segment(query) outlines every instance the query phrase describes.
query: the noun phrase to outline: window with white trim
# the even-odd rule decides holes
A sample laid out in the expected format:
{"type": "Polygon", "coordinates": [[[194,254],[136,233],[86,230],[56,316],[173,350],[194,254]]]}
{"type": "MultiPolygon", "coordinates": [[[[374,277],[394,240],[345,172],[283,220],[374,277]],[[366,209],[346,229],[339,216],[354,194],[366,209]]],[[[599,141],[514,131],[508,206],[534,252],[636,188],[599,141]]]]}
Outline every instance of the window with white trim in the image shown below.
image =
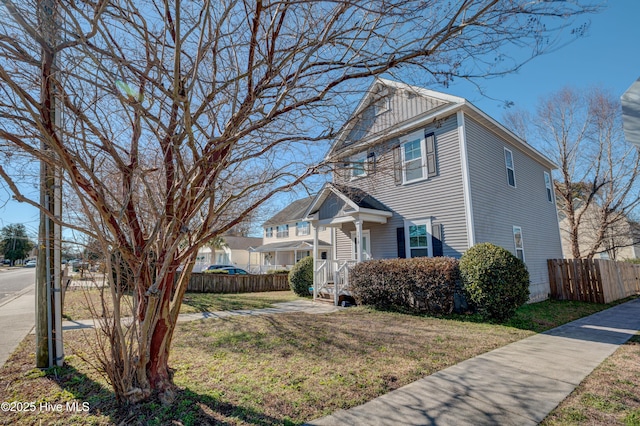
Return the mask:
{"type": "Polygon", "coordinates": [[[401,143],[403,183],[407,183],[424,179],[426,175],[425,167],[426,163],[425,159],[424,132],[420,130],[409,135],[401,139],[401,143]]]}
{"type": "Polygon", "coordinates": [[[423,220],[405,221],[405,235],[406,253],[408,258],[419,257],[432,257],[431,219],[421,219],[423,220]]]}
{"type": "Polygon", "coordinates": [[[311,252],[302,250],[301,252],[300,250],[296,252],[296,259],[295,261],[296,263],[306,257],[311,256],[311,252]]]}
{"type": "Polygon", "coordinates": [[[270,238],[273,237],[273,227],[268,227],[266,228],[265,229],[265,236],[266,238],[270,238]]]}
{"type": "Polygon", "coordinates": [[[296,225],[296,235],[301,236],[309,235],[310,233],[310,223],[306,221],[302,221],[304,222],[297,222],[296,225]]]}
{"type": "Polygon", "coordinates": [[[367,174],[367,156],[366,152],[353,157],[351,161],[351,178],[354,179],[366,176],[367,174]]]}
{"type": "Polygon", "coordinates": [[[513,226],[513,231],[515,251],[516,257],[525,262],[524,246],[523,243],[522,230],[520,226],[513,226]]]}
{"type": "Polygon", "coordinates": [[[505,158],[505,162],[507,174],[507,181],[510,186],[516,187],[515,172],[513,157],[512,151],[504,147],[505,158]]]}
{"type": "Polygon", "coordinates": [[[553,202],[553,196],[551,178],[549,173],[545,171],[544,174],[544,178],[546,190],[547,198],[549,202],[553,202]]]}
{"type": "Polygon", "coordinates": [[[401,138],[399,146],[394,151],[394,161],[396,161],[396,171],[395,178],[396,184],[404,184],[418,181],[433,177],[438,175],[438,169],[436,153],[436,142],[434,133],[425,134],[425,130],[421,130],[401,138]]]}
{"type": "Polygon", "coordinates": [[[276,228],[276,237],[279,238],[285,238],[289,237],[289,226],[288,224],[286,225],[278,225],[276,228]]]}

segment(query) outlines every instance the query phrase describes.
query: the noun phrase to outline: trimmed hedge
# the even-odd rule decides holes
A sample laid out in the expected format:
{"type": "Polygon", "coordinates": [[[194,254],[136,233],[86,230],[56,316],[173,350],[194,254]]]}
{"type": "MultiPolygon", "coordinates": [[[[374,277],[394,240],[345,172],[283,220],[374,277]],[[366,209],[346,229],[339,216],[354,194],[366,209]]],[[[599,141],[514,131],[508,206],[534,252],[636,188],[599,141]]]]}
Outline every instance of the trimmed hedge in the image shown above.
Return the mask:
{"type": "Polygon", "coordinates": [[[513,316],[518,308],[529,300],[529,274],[524,263],[510,252],[503,248],[490,243],[481,243],[472,247],[461,257],[459,266],[463,285],[468,301],[474,305],[480,315],[486,319],[504,321],[513,316]]]}
{"type": "Polygon", "coordinates": [[[307,256],[296,263],[289,272],[288,280],[292,291],[299,296],[310,296],[309,288],[313,286],[313,274],[314,264],[312,256],[307,256]]]}
{"type": "Polygon", "coordinates": [[[215,269],[211,270],[207,269],[203,271],[202,272],[202,273],[209,274],[222,274],[222,275],[230,273],[226,270],[220,269],[215,269]]]}
{"type": "Polygon", "coordinates": [[[408,311],[416,313],[449,314],[454,310],[456,289],[459,284],[459,272],[457,259],[446,257],[437,257],[433,258],[421,257],[421,258],[374,260],[358,263],[350,272],[350,291],[358,304],[370,305],[379,309],[408,311]]]}

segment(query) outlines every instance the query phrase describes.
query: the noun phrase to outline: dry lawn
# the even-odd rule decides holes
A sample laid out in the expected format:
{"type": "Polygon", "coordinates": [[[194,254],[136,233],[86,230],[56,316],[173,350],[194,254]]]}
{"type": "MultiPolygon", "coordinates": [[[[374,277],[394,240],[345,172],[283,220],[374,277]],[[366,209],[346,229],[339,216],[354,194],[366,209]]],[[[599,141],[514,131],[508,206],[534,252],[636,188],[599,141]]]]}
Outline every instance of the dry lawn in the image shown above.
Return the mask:
{"type": "MultiPolygon", "coordinates": [[[[118,407],[107,383],[90,365],[95,360],[89,348],[95,340],[95,330],[65,332],[66,361],[64,367],[42,371],[34,368],[34,337],[29,335],[0,371],[0,401],[32,404],[19,406],[24,410],[3,412],[0,424],[38,425],[42,424],[203,425],[212,424],[235,425],[294,425],[363,403],[389,391],[466,359],[607,307],[603,305],[549,301],[522,307],[507,325],[481,323],[477,317],[434,318],[375,311],[360,307],[321,316],[299,313],[207,320],[179,324],[175,333],[170,364],[176,370],[174,379],[180,390],[177,401],[170,408],[153,401],[133,406],[118,407]],[[76,401],[80,410],[70,410],[76,401]],[[81,411],[85,402],[89,411],[81,411]]],[[[611,378],[595,377],[594,389],[588,388],[584,395],[599,395],[595,390],[601,383],[605,397],[577,396],[591,408],[559,408],[560,412],[585,413],[585,424],[606,424],[617,421],[638,424],[638,406],[631,403],[640,383],[638,370],[640,363],[638,341],[622,349],[601,367],[611,378]],[[615,413],[617,417],[600,417],[600,412],[615,413]],[[613,402],[629,407],[623,414],[613,402]],[[602,407],[593,407],[601,401],[609,401],[602,407]]],[[[256,307],[294,298],[289,291],[282,294],[210,295],[189,296],[185,304],[196,311],[256,307]]],[[[575,424],[576,417],[551,417],[548,424],[575,424]]]]}
{"type": "Polygon", "coordinates": [[[573,391],[543,422],[543,426],[580,425],[606,426],[613,425],[640,425],[640,335],[636,335],[606,360],[573,391]]]}
{"type": "MultiPolygon", "coordinates": [[[[228,310],[251,309],[258,309],[272,307],[274,303],[283,302],[299,299],[293,292],[288,291],[234,294],[186,293],[180,310],[181,314],[188,313],[211,312],[228,310]]],[[[103,306],[100,289],[93,288],[89,289],[74,289],[66,292],[63,309],[63,318],[69,320],[79,320],[92,318],[92,308],[100,317],[104,311],[112,312],[113,305],[109,290],[105,289],[104,306],[103,306]]],[[[123,316],[131,316],[132,297],[125,293],[121,305],[124,309],[123,316]]]]}
{"type": "Polygon", "coordinates": [[[257,424],[299,424],[342,408],[355,406],[426,375],[471,357],[533,334],[529,331],[501,326],[371,311],[364,308],[352,308],[335,314],[322,315],[290,314],[255,317],[238,317],[222,320],[206,320],[179,325],[174,340],[171,363],[176,370],[175,381],[182,391],[173,407],[164,407],[154,402],[118,409],[106,383],[81,358],[91,359],[86,338],[91,339],[92,331],[75,331],[65,333],[67,358],[65,367],[44,372],[34,368],[33,337],[29,336],[1,370],[0,401],[42,401],[64,405],[70,401],[89,402],[89,413],[54,412],[38,409],[32,412],[3,413],[2,423],[34,424],[227,424],[234,425],[257,424]]]}

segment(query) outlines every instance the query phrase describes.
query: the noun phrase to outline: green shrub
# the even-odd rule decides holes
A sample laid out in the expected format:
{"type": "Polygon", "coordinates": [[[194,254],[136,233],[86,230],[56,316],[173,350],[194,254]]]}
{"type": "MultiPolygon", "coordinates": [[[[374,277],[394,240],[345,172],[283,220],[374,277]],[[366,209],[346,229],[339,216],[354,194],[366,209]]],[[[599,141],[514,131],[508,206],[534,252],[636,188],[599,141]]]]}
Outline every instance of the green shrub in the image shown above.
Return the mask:
{"type": "Polygon", "coordinates": [[[517,308],[526,303],[529,297],[529,274],[524,263],[507,250],[490,243],[481,243],[472,247],[461,257],[459,266],[463,285],[468,300],[485,319],[504,321],[513,316],[517,308]]]}
{"type": "Polygon", "coordinates": [[[271,269],[267,271],[267,274],[289,274],[290,271],[286,269],[271,269]]]}
{"type": "Polygon", "coordinates": [[[208,274],[228,274],[228,271],[223,269],[214,269],[210,270],[208,269],[201,272],[208,274]]]}
{"type": "Polygon", "coordinates": [[[358,304],[370,305],[380,309],[400,310],[416,313],[446,314],[452,312],[455,306],[454,299],[459,278],[458,262],[455,258],[441,257],[432,258],[420,257],[422,258],[374,260],[358,263],[350,272],[350,291],[358,304]]]}
{"type": "Polygon", "coordinates": [[[307,256],[294,265],[289,272],[288,280],[292,291],[299,296],[310,296],[309,288],[313,286],[313,278],[314,262],[312,256],[307,256]]]}

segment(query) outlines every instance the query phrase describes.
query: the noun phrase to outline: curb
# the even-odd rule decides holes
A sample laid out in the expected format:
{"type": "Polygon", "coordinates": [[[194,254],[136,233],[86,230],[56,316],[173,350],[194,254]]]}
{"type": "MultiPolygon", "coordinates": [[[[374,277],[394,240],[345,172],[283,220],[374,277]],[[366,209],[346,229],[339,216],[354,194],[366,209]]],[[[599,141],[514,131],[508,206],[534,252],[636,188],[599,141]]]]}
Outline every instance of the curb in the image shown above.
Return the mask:
{"type": "Polygon", "coordinates": [[[33,284],[29,286],[10,297],[6,300],[0,303],[0,307],[1,307],[11,302],[27,293],[32,290],[35,290],[35,284],[33,284]]]}

